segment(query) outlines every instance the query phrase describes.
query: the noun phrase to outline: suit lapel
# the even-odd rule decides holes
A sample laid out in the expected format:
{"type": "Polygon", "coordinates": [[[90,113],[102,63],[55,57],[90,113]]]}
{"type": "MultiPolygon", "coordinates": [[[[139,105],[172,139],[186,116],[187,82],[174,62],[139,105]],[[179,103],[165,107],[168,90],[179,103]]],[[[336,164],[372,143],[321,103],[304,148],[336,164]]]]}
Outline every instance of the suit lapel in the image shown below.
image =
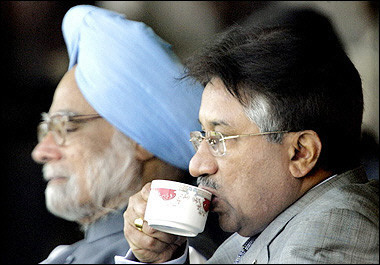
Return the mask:
{"type": "Polygon", "coordinates": [[[232,264],[235,260],[243,246],[243,244],[250,238],[248,237],[243,237],[236,233],[232,235],[221,244],[213,255],[208,261],[207,263],[216,264],[232,264]]]}

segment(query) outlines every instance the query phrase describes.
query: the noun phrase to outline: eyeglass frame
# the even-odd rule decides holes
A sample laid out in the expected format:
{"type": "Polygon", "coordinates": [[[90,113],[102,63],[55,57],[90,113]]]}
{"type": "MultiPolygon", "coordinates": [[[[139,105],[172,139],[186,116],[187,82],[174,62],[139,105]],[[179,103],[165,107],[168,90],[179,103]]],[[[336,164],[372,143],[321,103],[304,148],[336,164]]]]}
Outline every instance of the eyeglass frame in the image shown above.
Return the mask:
{"type": "Polygon", "coordinates": [[[103,117],[98,114],[76,114],[72,112],[57,112],[51,115],[45,112],[41,113],[42,120],[37,127],[37,134],[38,142],[42,141],[50,131],[55,135],[54,139],[59,146],[63,146],[65,144],[68,130],[65,126],[67,122],[73,122],[80,123],[99,118],[103,117]],[[56,124],[52,124],[55,117],[61,117],[61,120],[57,121],[56,124]],[[53,126],[60,126],[61,132],[51,126],[53,126]],[[58,137],[60,137],[61,141],[57,141],[58,137]],[[61,125],[57,125],[60,121],[61,125]],[[45,127],[42,126],[47,126],[45,127]]]}
{"type": "Polygon", "coordinates": [[[194,131],[190,132],[190,137],[191,137],[189,141],[193,143],[192,144],[196,152],[197,152],[202,141],[207,140],[208,145],[212,152],[214,156],[223,156],[225,155],[227,150],[225,142],[226,140],[240,138],[238,137],[256,136],[260,136],[274,134],[284,133],[288,133],[290,131],[280,131],[266,132],[254,133],[246,134],[234,135],[224,136],[221,132],[215,131],[194,131]],[[219,142],[223,142],[223,151],[220,155],[220,150],[215,151],[210,140],[210,136],[206,136],[206,134],[210,134],[213,133],[220,136],[219,142]],[[194,142],[198,140],[199,144],[197,146],[194,142]],[[194,136],[195,133],[199,135],[200,136],[194,136]],[[199,142],[200,137],[202,140],[200,141],[199,142]],[[193,139],[196,137],[197,139],[193,139]],[[208,140],[205,138],[209,138],[208,140]]]}

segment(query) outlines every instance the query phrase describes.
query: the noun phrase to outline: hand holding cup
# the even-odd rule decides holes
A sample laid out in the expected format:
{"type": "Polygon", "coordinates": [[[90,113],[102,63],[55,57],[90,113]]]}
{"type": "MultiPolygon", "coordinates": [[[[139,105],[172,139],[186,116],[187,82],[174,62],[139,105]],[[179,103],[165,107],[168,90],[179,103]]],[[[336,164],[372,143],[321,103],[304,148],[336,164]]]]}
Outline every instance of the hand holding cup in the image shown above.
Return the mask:
{"type": "Polygon", "coordinates": [[[144,216],[151,187],[151,183],[147,183],[141,191],[130,197],[128,207],[124,214],[124,234],[135,256],[139,261],[147,263],[161,263],[171,259],[178,248],[186,242],[186,237],[170,234],[156,230],[149,226],[146,221],[141,222],[139,218],[143,219],[144,216]]]}

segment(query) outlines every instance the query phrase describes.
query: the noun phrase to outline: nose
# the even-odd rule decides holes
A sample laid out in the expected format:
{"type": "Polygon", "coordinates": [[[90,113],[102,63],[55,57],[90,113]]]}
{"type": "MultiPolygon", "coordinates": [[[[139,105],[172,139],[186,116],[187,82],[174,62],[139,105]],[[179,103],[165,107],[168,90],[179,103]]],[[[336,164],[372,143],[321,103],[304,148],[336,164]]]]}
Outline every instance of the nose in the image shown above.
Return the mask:
{"type": "Polygon", "coordinates": [[[205,140],[200,145],[197,151],[190,161],[189,166],[189,170],[190,174],[194,177],[198,177],[204,175],[209,175],[214,174],[216,173],[218,169],[217,164],[215,158],[211,152],[209,147],[205,140]]]}
{"type": "Polygon", "coordinates": [[[31,156],[35,162],[43,164],[53,160],[58,160],[62,158],[62,154],[51,132],[49,132],[36,146],[32,152],[31,156]]]}

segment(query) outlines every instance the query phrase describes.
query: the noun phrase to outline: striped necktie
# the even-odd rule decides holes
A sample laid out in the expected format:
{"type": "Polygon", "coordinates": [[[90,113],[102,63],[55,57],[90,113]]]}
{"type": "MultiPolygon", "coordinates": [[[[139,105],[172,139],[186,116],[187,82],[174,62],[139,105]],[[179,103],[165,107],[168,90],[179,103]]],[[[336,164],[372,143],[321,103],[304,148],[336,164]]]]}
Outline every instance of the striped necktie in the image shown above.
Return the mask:
{"type": "Polygon", "coordinates": [[[243,247],[241,251],[239,253],[237,257],[234,262],[234,264],[239,264],[241,260],[241,259],[246,252],[247,252],[254,242],[258,235],[257,235],[250,237],[243,245],[243,247]]]}

